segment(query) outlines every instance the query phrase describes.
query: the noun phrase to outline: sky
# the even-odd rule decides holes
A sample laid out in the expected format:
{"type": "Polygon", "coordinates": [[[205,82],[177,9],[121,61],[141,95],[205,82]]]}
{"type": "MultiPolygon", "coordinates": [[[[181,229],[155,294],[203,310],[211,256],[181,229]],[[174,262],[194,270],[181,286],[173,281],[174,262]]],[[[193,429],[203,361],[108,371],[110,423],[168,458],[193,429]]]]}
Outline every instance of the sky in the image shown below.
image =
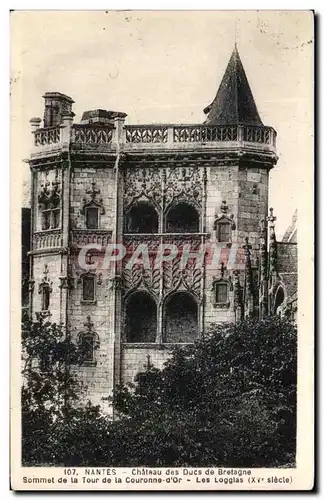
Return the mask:
{"type": "Polygon", "coordinates": [[[172,123],[202,123],[205,118],[203,110],[214,98],[236,41],[241,58],[263,123],[276,129],[278,164],[271,172],[269,201],[277,218],[277,237],[281,237],[290,223],[295,210],[302,212],[304,199],[312,190],[313,176],[313,21],[311,12],[303,11],[13,11],[11,15],[11,164],[21,176],[21,197],[26,203],[26,184],[29,178],[29,166],[22,160],[28,157],[32,141],[29,120],[35,116],[43,117],[43,94],[47,91],[59,91],[74,98],[75,123],[80,120],[83,111],[98,108],[127,112],[127,124],[172,123]]]}

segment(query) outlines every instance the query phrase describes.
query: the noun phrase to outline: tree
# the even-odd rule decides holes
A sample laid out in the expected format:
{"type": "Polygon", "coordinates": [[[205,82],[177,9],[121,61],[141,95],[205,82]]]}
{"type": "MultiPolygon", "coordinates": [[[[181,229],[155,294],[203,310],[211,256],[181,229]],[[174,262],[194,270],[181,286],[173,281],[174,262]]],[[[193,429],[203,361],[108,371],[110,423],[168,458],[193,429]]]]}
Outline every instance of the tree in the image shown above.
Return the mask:
{"type": "Polygon", "coordinates": [[[22,378],[23,382],[21,395],[22,417],[22,460],[24,465],[80,465],[87,464],[92,459],[90,449],[95,453],[93,446],[106,431],[107,419],[100,414],[100,409],[88,403],[85,407],[79,405],[81,389],[77,379],[77,372],[70,367],[79,365],[82,360],[82,353],[76,344],[71,341],[61,326],[49,321],[48,316],[40,314],[35,322],[25,318],[22,324],[22,378]]]}
{"type": "Polygon", "coordinates": [[[35,322],[25,321],[22,330],[23,367],[22,410],[22,448],[24,465],[109,466],[200,466],[273,467],[292,465],[295,459],[296,437],[296,369],[297,342],[295,326],[287,320],[273,317],[260,321],[245,321],[238,325],[228,324],[218,325],[204,338],[194,344],[174,349],[165,366],[161,369],[149,366],[147,370],[138,374],[133,385],[116,388],[112,401],[119,418],[112,423],[107,416],[101,415],[100,408],[87,403],[84,407],[80,403],[80,389],[76,376],[77,370],[70,370],[71,366],[78,365],[82,359],[79,349],[65,334],[63,329],[41,316],[35,322]]]}
{"type": "Polygon", "coordinates": [[[152,368],[138,375],[134,387],[119,387],[114,396],[114,404],[120,415],[120,420],[114,424],[114,434],[119,440],[119,454],[113,457],[113,465],[182,466],[219,466],[272,467],[294,462],[295,453],[296,417],[296,327],[287,320],[273,317],[261,321],[247,321],[237,325],[229,324],[215,326],[212,332],[206,338],[186,347],[175,350],[163,370],[152,368]]]}

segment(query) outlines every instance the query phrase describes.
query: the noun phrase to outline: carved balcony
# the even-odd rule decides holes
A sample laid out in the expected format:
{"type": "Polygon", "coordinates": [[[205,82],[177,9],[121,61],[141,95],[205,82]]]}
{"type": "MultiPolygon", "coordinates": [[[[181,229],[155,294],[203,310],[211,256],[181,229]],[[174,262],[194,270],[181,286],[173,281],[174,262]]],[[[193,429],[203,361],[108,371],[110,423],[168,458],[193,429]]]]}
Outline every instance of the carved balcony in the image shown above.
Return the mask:
{"type": "Polygon", "coordinates": [[[34,233],[33,244],[33,250],[42,250],[60,248],[62,245],[62,234],[60,229],[51,229],[53,230],[40,231],[34,233]]]}
{"type": "Polygon", "coordinates": [[[71,243],[73,247],[77,248],[81,248],[86,245],[93,244],[102,245],[100,246],[105,247],[111,240],[112,231],[104,229],[73,229],[71,235],[71,243]]]}

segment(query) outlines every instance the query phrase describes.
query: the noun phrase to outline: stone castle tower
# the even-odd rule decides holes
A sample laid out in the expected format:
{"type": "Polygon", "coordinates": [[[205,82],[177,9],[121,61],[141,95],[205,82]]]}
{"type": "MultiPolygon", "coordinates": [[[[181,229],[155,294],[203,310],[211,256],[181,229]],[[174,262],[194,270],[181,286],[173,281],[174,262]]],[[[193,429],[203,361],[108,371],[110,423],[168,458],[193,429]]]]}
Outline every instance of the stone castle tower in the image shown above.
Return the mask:
{"type": "Polygon", "coordinates": [[[43,128],[39,117],[31,119],[35,147],[30,154],[32,211],[31,220],[30,284],[30,314],[51,312],[51,321],[62,323],[73,340],[81,344],[85,360],[80,370],[80,378],[87,390],[87,397],[109,411],[107,398],[116,384],[133,380],[135,374],[148,362],[160,367],[167,358],[171,345],[188,343],[205,334],[213,323],[239,321],[242,317],[267,313],[267,227],[269,170],[276,164],[276,131],[262,123],[238,52],[235,47],[214,100],[204,111],[207,116],[204,124],[184,125],[125,125],[126,113],[99,109],[84,112],[80,124],[73,123],[72,98],[57,92],[46,92],[43,128]],[[80,265],[80,254],[85,258],[85,266],[80,265]],[[182,260],[187,251],[188,260],[182,260]]]}

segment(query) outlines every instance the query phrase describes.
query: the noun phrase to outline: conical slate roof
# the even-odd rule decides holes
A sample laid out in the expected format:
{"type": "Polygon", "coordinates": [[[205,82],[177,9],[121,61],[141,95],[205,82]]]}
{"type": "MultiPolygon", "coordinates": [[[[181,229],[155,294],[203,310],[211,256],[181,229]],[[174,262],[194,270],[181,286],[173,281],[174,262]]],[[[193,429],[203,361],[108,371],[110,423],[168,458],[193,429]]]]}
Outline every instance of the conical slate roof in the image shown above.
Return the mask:
{"type": "Polygon", "coordinates": [[[211,104],[204,109],[204,113],[208,115],[205,123],[211,125],[235,124],[258,125],[263,125],[258,112],[245,72],[236,46],[236,44],[222,80],[214,100],[211,104]]]}

